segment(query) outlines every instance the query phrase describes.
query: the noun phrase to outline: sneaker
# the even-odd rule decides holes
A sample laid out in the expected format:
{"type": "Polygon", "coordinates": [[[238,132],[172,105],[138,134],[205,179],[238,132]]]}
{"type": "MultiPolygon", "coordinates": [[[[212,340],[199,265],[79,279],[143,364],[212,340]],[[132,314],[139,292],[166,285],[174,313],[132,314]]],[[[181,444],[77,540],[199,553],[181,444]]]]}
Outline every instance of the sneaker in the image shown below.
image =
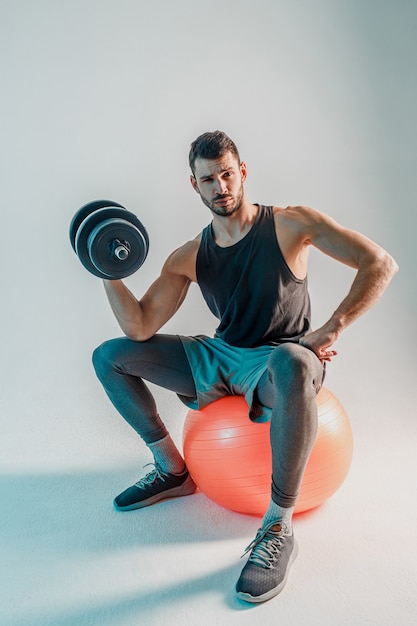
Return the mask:
{"type": "Polygon", "coordinates": [[[251,551],[250,556],[242,571],[236,586],[237,597],[242,600],[253,603],[262,602],[270,599],[282,591],[285,585],[290,567],[298,554],[298,548],[293,535],[287,534],[285,525],[275,522],[259,530],[255,539],[246,549],[244,555],[251,551]]]}
{"type": "Polygon", "coordinates": [[[114,501],[115,509],[124,511],[137,509],[149,506],[164,499],[189,495],[196,491],[196,486],[191,477],[187,469],[181,474],[177,474],[163,473],[155,464],[154,469],[136,483],[117,496],[114,501]]]}

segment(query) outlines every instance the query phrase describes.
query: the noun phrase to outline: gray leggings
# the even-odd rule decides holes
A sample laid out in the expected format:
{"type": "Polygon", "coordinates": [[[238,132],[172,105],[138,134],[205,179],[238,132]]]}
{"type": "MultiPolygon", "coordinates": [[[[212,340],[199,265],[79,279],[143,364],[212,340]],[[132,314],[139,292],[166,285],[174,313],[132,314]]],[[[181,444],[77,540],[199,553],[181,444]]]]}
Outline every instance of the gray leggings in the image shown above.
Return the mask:
{"type": "MultiPolygon", "coordinates": [[[[315,399],[324,379],[324,369],[318,358],[311,350],[294,343],[286,343],[278,346],[273,350],[268,362],[268,369],[261,378],[256,389],[256,399],[264,406],[271,408],[272,498],[279,506],[289,507],[295,504],[304,471],[317,431],[317,407],[315,399]]],[[[190,398],[196,397],[196,391],[192,372],[180,338],[175,335],[158,334],[146,342],[135,342],[123,337],[105,342],[93,352],[93,363],[98,377],[115,408],[147,444],[160,440],[168,433],[158,413],[154,399],[144,380],[190,398]]]]}

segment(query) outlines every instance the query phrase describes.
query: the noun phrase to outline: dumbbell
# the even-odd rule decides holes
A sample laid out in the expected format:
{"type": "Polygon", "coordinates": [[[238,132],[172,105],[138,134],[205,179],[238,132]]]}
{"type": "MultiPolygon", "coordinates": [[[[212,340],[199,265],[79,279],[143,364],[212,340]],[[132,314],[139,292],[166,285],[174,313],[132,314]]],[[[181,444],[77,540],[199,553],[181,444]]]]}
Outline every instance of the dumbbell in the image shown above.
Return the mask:
{"type": "Polygon", "coordinates": [[[72,247],[81,262],[88,271],[99,278],[114,280],[124,278],[132,274],[139,269],[147,257],[149,246],[149,239],[146,229],[137,217],[120,204],[109,200],[98,200],[88,203],[81,207],[74,216],[70,225],[69,234],[72,247]]]}

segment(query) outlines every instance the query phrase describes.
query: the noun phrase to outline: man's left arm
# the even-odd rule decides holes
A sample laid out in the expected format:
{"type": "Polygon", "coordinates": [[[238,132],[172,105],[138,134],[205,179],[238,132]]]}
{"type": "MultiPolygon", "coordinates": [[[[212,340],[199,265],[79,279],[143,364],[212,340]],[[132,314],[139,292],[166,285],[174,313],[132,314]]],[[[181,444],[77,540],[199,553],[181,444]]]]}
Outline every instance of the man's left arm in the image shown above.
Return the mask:
{"type": "Polygon", "coordinates": [[[371,308],[379,300],[393,277],[398,270],[398,266],[392,256],[380,246],[365,236],[355,231],[342,227],[329,217],[310,209],[303,209],[305,212],[303,221],[307,228],[308,235],[307,242],[337,260],[357,270],[355,278],[348,293],[327,322],[320,328],[306,335],[301,342],[308,345],[322,361],[328,361],[338,353],[331,348],[343,330],[371,308]]]}

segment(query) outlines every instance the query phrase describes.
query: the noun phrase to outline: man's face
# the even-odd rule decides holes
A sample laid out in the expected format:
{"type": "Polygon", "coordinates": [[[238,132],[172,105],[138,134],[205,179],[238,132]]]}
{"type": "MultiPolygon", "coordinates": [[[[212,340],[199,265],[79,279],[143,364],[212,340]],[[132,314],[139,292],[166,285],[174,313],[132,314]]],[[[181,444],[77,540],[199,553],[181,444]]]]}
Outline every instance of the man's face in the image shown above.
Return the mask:
{"type": "Polygon", "coordinates": [[[243,163],[239,164],[238,160],[231,152],[227,152],[226,154],[217,159],[196,159],[194,166],[194,176],[191,176],[191,183],[196,192],[199,194],[204,204],[214,213],[219,216],[227,217],[232,215],[240,209],[244,195],[244,191],[243,184],[246,178],[246,165],[243,163]]]}

